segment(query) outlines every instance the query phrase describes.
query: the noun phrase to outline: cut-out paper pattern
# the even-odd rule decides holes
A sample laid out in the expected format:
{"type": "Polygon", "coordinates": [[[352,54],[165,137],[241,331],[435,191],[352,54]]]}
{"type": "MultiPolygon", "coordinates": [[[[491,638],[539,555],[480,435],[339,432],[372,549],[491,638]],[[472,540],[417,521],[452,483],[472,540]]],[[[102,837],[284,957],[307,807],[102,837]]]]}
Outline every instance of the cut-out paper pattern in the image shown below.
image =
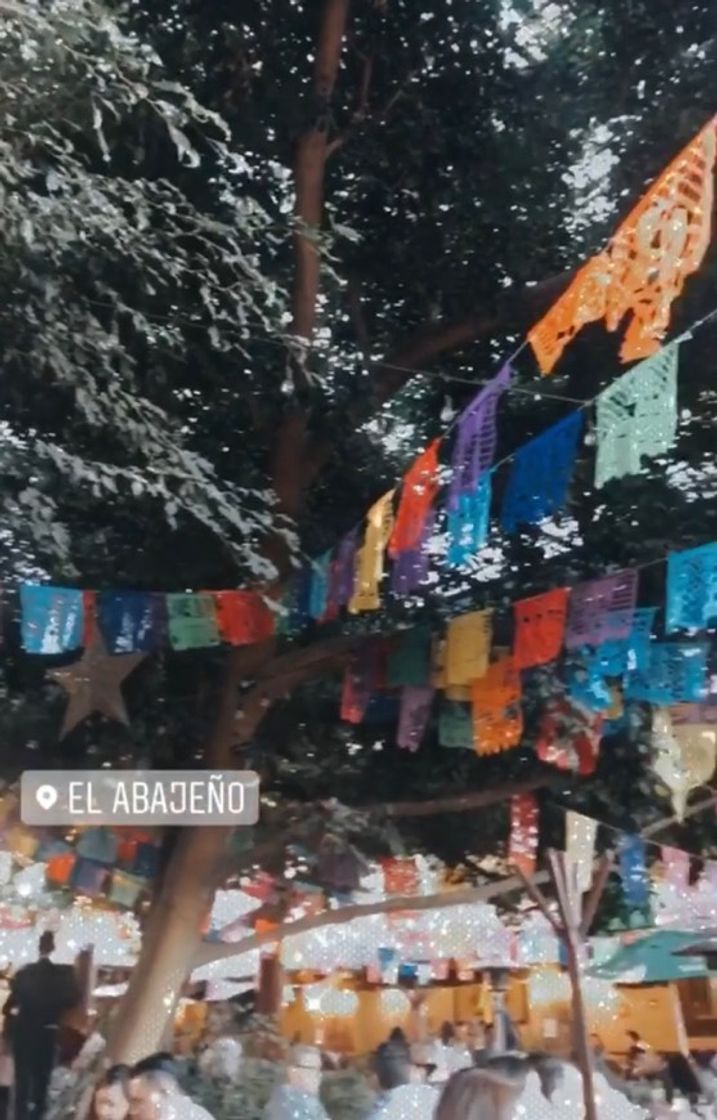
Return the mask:
{"type": "Polygon", "coordinates": [[[641,473],[643,457],[655,457],[666,453],[674,444],[677,431],[677,380],[679,344],[673,343],[627,372],[601,393],[596,401],[596,451],[595,484],[599,489],[612,479],[641,473]]]}
{"type": "Polygon", "coordinates": [[[394,557],[401,553],[419,548],[423,540],[425,525],[438,489],[438,453],[441,440],[435,439],[416,459],[404,477],[395,522],[388,546],[389,556],[394,557]]]}
{"type": "Polygon", "coordinates": [[[505,364],[490,382],[484,386],[458,419],[452,459],[452,470],[448,496],[448,510],[457,510],[460,496],[474,493],[479,479],[492,465],[495,453],[497,437],[496,428],[496,411],[501,396],[510,386],[512,372],[509,365],[505,364]]]}
{"type": "Polygon", "coordinates": [[[591,711],[569,697],[558,696],[548,702],[540,718],[536,749],[539,759],[560,769],[577,773],[581,776],[589,776],[596,769],[604,721],[602,714],[591,711]]]}
{"type": "Polygon", "coordinates": [[[219,643],[219,638],[214,599],[210,593],[173,593],[166,596],[169,635],[170,643],[175,650],[185,650],[211,646],[219,643]]]}
{"type": "Polygon", "coordinates": [[[621,834],[618,845],[619,870],[624,896],[628,905],[640,908],[646,906],[650,899],[650,884],[646,864],[646,842],[641,836],[632,834],[621,834]]]}
{"type": "Polygon", "coordinates": [[[652,631],[656,614],[656,607],[638,608],[633,611],[629,635],[621,639],[613,639],[603,642],[597,647],[592,656],[596,671],[607,677],[619,677],[625,672],[646,668],[649,660],[652,631]]]}
{"type": "Polygon", "coordinates": [[[537,799],[533,793],[523,793],[514,796],[511,800],[510,815],[511,820],[508,856],[508,862],[529,878],[534,872],[536,867],[538,846],[539,812],[537,799]]]}
{"type": "Polygon", "coordinates": [[[429,719],[434,691],[431,686],[417,686],[407,685],[402,688],[397,741],[398,746],[409,751],[416,751],[420,747],[429,719]]]}
{"type": "Polygon", "coordinates": [[[218,629],[222,640],[232,645],[238,646],[266,641],[273,636],[275,629],[275,614],[261,596],[254,592],[240,590],[215,592],[214,596],[218,629]]]}
{"type": "Polygon", "coordinates": [[[359,544],[359,528],[353,528],[338,543],[332,562],[329,577],[327,612],[331,617],[341,607],[346,606],[350,601],[354,593],[356,574],[356,556],[359,544]]]}
{"type": "Polygon", "coordinates": [[[474,730],[474,741],[476,752],[480,755],[493,754],[516,746],[520,743],[523,727],[521,703],[521,682],[520,675],[510,655],[504,655],[491,664],[483,677],[474,681],[471,687],[474,730]]]}
{"type": "Polygon", "coordinates": [[[715,153],[715,121],[714,117],[668,166],[619,227],[607,247],[580,269],[573,281],[528,336],[543,374],[550,373],[568,344],[584,325],[604,318],[608,330],[615,331],[627,319],[627,328],[620,353],[623,361],[637,360],[655,354],[669,325],[672,302],[681,294],[686,278],[700,266],[710,241],[715,153]]]}
{"type": "Polygon", "coordinates": [[[582,894],[589,890],[593,879],[593,867],[597,830],[597,821],[580,813],[568,810],[565,816],[565,850],[569,861],[575,868],[578,891],[582,894]]]}
{"type": "Polygon", "coordinates": [[[22,646],[27,652],[37,654],[58,654],[79,648],[82,644],[84,623],[83,616],[83,595],[81,591],[50,586],[21,584],[20,595],[22,630],[22,646]]]}
{"type": "Polygon", "coordinates": [[[438,730],[439,742],[442,747],[453,749],[473,749],[473,720],[471,708],[468,704],[450,700],[443,700],[439,709],[439,721],[438,730]]]}
{"type": "Polygon", "coordinates": [[[389,687],[424,686],[430,682],[431,672],[432,639],[430,627],[422,626],[401,632],[393,642],[389,651],[387,669],[387,683],[389,687]]]}
{"type": "Polygon", "coordinates": [[[638,700],[658,705],[668,705],[683,702],[698,702],[707,696],[707,664],[709,649],[708,643],[671,643],[651,642],[647,668],[626,674],[625,695],[627,699],[638,700]]]}
{"type": "Polygon", "coordinates": [[[327,610],[329,590],[329,579],[331,563],[331,552],[327,551],[313,562],[312,567],[308,614],[313,620],[318,621],[323,619],[327,610]]]}
{"type": "Polygon", "coordinates": [[[461,567],[477,554],[487,541],[490,527],[490,512],[492,492],[492,473],[488,470],[479,479],[472,491],[461,493],[454,508],[449,508],[447,517],[448,545],[446,560],[449,567],[461,567]]]}
{"type": "Polygon", "coordinates": [[[446,687],[466,685],[483,676],[488,668],[492,631],[492,613],[489,609],[465,614],[452,619],[447,626],[443,679],[446,687]]]}
{"type": "Polygon", "coordinates": [[[699,547],[668,555],[666,626],[667,633],[681,629],[694,630],[709,628],[717,623],[717,543],[709,543],[699,547]]]}
{"type": "Polygon", "coordinates": [[[378,672],[371,645],[367,645],[353,656],[344,673],[340,714],[341,720],[354,724],[360,724],[364,719],[369,702],[378,684],[378,672]]]}
{"type": "Polygon", "coordinates": [[[513,458],[504,496],[501,514],[501,523],[506,532],[513,533],[522,524],[536,524],[557,511],[565,505],[583,422],[583,411],[577,410],[518,449],[513,458]]]}
{"type": "Polygon", "coordinates": [[[638,574],[636,570],[624,569],[597,579],[581,583],[574,588],[571,594],[565,638],[565,648],[572,649],[585,645],[599,645],[605,641],[627,638],[631,632],[638,587],[638,574]]]}
{"type": "Polygon", "coordinates": [[[428,547],[433,531],[435,517],[433,511],[429,511],[423,528],[422,535],[415,548],[410,549],[400,552],[394,560],[391,572],[391,591],[399,597],[403,598],[417,591],[419,587],[427,581],[430,571],[430,558],[428,547]]]}
{"type": "Polygon", "coordinates": [[[380,593],[379,586],[383,577],[385,551],[391,534],[393,523],[393,513],[392,506],[394,491],[390,490],[374,503],[367,515],[364,541],[357,553],[356,581],[354,593],[349,603],[349,612],[355,613],[380,609],[380,593]]]}
{"type": "Polygon", "coordinates": [[[158,641],[158,617],[160,602],[154,594],[135,591],[111,591],[98,593],[95,602],[96,617],[109,653],[120,654],[138,651],[149,652],[156,648],[158,641]]]}
{"type": "Polygon", "coordinates": [[[613,703],[613,696],[609,685],[600,669],[598,660],[587,649],[582,656],[574,654],[565,669],[565,678],[568,694],[571,698],[592,711],[608,712],[613,703]]]}
{"type": "Polygon", "coordinates": [[[514,605],[515,630],[513,652],[513,659],[518,670],[548,663],[556,659],[562,648],[568,600],[570,593],[567,588],[558,588],[544,593],[517,601],[514,605]]]}
{"type": "Polygon", "coordinates": [[[415,860],[411,857],[395,857],[382,860],[382,865],[385,893],[394,896],[414,895],[418,893],[419,883],[419,878],[415,860]]]}

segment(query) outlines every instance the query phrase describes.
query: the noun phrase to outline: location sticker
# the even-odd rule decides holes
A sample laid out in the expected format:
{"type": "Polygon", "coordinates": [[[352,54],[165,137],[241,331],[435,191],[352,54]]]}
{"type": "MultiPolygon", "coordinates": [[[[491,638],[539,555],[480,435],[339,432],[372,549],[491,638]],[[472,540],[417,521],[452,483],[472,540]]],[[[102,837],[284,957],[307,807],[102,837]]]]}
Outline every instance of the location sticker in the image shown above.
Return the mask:
{"type": "Polygon", "coordinates": [[[56,788],[48,784],[43,784],[36,790],[35,797],[40,808],[47,812],[52,809],[58,799],[58,792],[56,788]]]}

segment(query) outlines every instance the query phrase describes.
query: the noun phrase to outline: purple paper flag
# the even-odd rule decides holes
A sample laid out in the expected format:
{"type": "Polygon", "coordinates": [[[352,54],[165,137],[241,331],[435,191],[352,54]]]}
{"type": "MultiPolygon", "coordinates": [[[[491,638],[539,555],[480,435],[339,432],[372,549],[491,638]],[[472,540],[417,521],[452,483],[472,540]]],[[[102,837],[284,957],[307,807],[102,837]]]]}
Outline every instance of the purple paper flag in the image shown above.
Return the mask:
{"type": "Polygon", "coordinates": [[[398,746],[413,752],[419,749],[424,734],[430,713],[434,689],[430,686],[409,686],[404,687],[401,691],[401,705],[397,741],[398,746]]]}
{"type": "Polygon", "coordinates": [[[629,636],[632,627],[637,595],[638,577],[637,570],[624,569],[604,577],[577,585],[570,594],[568,617],[565,639],[566,648],[571,649],[586,645],[599,645],[606,641],[623,639],[629,636]]]}
{"type": "Polygon", "coordinates": [[[496,410],[502,393],[509,388],[512,375],[510,364],[506,362],[492,380],[484,386],[458,419],[456,435],[452,459],[452,473],[448,496],[448,509],[455,510],[462,494],[474,492],[480,476],[491,467],[495,453],[497,436],[496,429],[496,410]]]}
{"type": "Polygon", "coordinates": [[[356,553],[358,545],[358,528],[356,527],[348,532],[339,542],[336,551],[329,594],[329,601],[339,606],[343,606],[347,604],[354,593],[356,561],[356,553]]]}
{"type": "Polygon", "coordinates": [[[432,536],[435,520],[435,516],[432,511],[428,516],[423,528],[419,547],[399,553],[394,560],[391,573],[391,591],[399,597],[406,597],[426,581],[430,570],[430,558],[427,551],[427,545],[432,536]]]}

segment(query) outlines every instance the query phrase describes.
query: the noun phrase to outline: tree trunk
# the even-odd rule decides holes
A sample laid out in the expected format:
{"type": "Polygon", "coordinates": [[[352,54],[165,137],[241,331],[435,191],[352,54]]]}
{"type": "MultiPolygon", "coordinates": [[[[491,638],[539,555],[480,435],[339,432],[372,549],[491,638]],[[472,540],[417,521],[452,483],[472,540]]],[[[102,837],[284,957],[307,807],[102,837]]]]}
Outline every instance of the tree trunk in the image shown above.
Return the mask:
{"type": "MultiPolygon", "coordinates": [[[[114,1021],[109,1040],[109,1052],[114,1062],[131,1063],[158,1049],[200,945],[206,920],[210,912],[223,860],[233,830],[229,827],[198,827],[182,830],[153,903],[143,936],[140,957],[130,976],[128,988],[114,1021]]],[[[251,702],[251,692],[241,711],[237,713],[237,683],[244,671],[255,672],[258,664],[271,658],[271,648],[258,646],[246,651],[232,651],[222,684],[219,708],[207,755],[208,767],[219,769],[235,765],[233,751],[236,743],[249,741],[266,711],[260,704],[251,702]]]]}
{"type": "Polygon", "coordinates": [[[188,830],[182,834],[161,889],[152,909],[139,960],[131,975],[128,991],[119,1010],[110,1042],[112,1061],[132,1063],[158,1049],[169,1017],[173,1014],[192,960],[202,937],[202,928],[211,907],[216,884],[216,873],[232,829],[207,827],[188,830]]]}

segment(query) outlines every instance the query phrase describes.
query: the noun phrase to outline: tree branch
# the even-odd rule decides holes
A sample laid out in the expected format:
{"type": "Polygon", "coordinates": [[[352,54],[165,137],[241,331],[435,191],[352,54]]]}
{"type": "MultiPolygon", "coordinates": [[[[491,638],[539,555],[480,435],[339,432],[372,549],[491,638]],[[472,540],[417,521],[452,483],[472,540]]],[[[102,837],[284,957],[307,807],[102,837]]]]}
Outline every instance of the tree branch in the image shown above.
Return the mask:
{"type": "Polygon", "coordinates": [[[506,330],[521,330],[529,327],[542,312],[547,309],[567,286],[573,274],[571,270],[524,288],[504,299],[493,309],[479,308],[458,319],[437,323],[412,334],[382,360],[374,364],[372,373],[373,389],[370,403],[373,409],[384,403],[415,375],[415,370],[430,364],[443,354],[458,351],[472,343],[506,330]]]}
{"type": "Polygon", "coordinates": [[[394,818],[411,818],[431,816],[446,813],[465,812],[486,807],[520,794],[534,791],[541,788],[565,785],[565,774],[554,771],[547,771],[531,779],[435,800],[412,802],[397,802],[373,806],[375,810],[385,812],[387,816],[394,818]]]}
{"type": "MultiPolygon", "coordinates": [[[[281,941],[284,937],[307,932],[327,926],[343,925],[358,918],[384,913],[394,913],[398,911],[418,912],[443,907],[449,907],[489,900],[520,889],[523,885],[519,876],[512,876],[501,881],[482,885],[478,887],[423,896],[397,896],[369,905],[352,905],[310,916],[282,924],[275,929],[252,934],[248,937],[233,943],[205,943],[201,946],[193,963],[194,968],[256,949],[265,944],[281,941]]],[[[533,883],[547,882],[547,873],[543,872],[533,877],[533,883]]]]}

